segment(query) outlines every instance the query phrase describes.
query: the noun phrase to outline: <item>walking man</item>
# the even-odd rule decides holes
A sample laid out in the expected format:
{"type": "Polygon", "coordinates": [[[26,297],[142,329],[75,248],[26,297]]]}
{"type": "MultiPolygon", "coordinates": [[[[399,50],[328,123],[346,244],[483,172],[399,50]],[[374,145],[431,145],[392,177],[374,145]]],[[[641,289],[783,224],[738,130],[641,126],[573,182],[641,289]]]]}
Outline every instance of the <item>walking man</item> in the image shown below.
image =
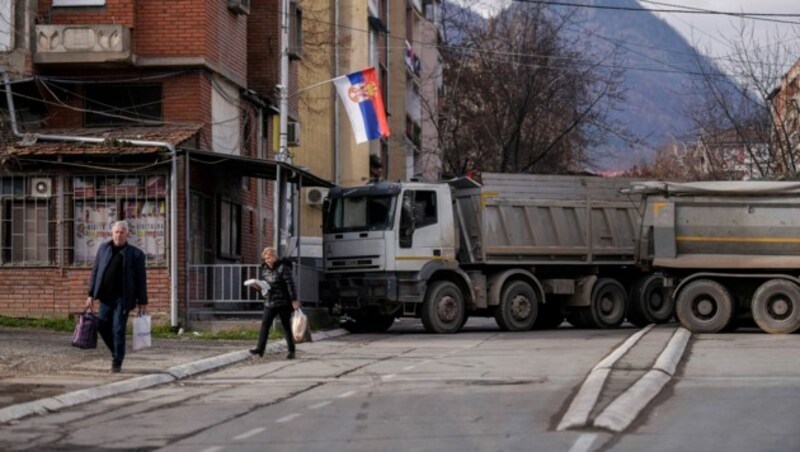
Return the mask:
{"type": "Polygon", "coordinates": [[[100,300],[99,321],[99,333],[112,354],[112,373],[120,372],[125,353],[126,328],[129,312],[138,306],[140,315],[147,303],[147,294],[144,251],[128,243],[129,225],[124,221],[117,221],[112,228],[112,240],[104,243],[98,249],[90,281],[86,308],[93,309],[94,299],[100,300]]]}

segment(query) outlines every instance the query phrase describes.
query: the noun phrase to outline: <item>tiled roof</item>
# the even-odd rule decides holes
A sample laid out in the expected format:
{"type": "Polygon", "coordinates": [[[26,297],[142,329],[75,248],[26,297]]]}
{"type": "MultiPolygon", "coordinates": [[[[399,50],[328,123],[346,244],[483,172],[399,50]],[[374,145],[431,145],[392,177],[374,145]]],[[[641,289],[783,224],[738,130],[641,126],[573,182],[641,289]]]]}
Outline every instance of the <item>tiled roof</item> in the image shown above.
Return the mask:
{"type": "Polygon", "coordinates": [[[178,146],[184,143],[195,135],[200,130],[201,126],[162,127],[108,128],[54,129],[41,129],[36,132],[41,135],[54,135],[76,137],[102,138],[108,140],[102,144],[84,142],[66,141],[37,140],[31,144],[24,144],[27,138],[19,139],[0,149],[0,155],[15,156],[42,155],[92,155],[113,154],[117,155],[150,154],[164,151],[163,147],[155,146],[139,146],[127,144],[124,140],[135,140],[165,142],[178,146]]]}

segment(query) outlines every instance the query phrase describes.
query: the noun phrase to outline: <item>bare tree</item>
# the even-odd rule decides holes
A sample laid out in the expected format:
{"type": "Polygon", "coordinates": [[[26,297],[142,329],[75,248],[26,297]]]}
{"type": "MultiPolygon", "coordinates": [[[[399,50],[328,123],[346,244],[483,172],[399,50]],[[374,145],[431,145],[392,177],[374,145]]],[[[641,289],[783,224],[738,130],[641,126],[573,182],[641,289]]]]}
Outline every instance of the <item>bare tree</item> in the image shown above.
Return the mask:
{"type": "Polygon", "coordinates": [[[575,22],[575,10],[552,9],[540,4],[516,4],[497,16],[485,21],[463,9],[445,7],[443,47],[445,97],[440,108],[440,135],[445,172],[458,175],[474,169],[483,171],[556,173],[581,169],[591,161],[587,150],[604,142],[611,134],[629,138],[623,129],[609,120],[608,113],[623,96],[620,88],[622,73],[614,68],[618,49],[596,49],[582,36],[565,29],[575,22]]]}
{"type": "MultiPolygon", "coordinates": [[[[709,137],[728,136],[733,135],[739,143],[738,148],[744,151],[753,173],[747,176],[757,178],[770,178],[779,177],[796,179],[798,174],[798,153],[792,149],[790,137],[792,130],[785,117],[774,110],[773,98],[789,65],[794,62],[798,54],[800,33],[795,30],[793,39],[776,31],[771,38],[772,44],[765,46],[757,40],[753,26],[744,20],[739,23],[737,39],[731,41],[732,51],[728,56],[716,59],[715,63],[708,63],[698,55],[696,59],[698,76],[693,78],[689,87],[691,96],[698,101],[687,109],[687,114],[694,124],[698,140],[708,141],[709,137]]],[[[738,162],[730,156],[720,154],[733,152],[733,147],[712,146],[709,149],[708,161],[710,173],[716,178],[735,178],[738,172],[730,167],[738,162]]]]}

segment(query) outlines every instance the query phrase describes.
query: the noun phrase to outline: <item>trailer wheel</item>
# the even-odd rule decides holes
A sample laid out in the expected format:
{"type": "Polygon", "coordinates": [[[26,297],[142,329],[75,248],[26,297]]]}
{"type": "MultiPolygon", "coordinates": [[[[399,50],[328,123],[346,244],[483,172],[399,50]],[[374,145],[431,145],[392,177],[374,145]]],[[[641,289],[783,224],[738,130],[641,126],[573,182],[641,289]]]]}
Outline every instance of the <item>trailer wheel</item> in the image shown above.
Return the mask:
{"type": "Polygon", "coordinates": [[[465,314],[465,307],[462,295],[458,287],[454,283],[447,281],[437,281],[431,285],[427,292],[421,311],[421,317],[424,328],[428,333],[448,334],[457,332],[462,327],[465,314]]]}
{"type": "Polygon", "coordinates": [[[694,333],[715,333],[721,331],[731,322],[733,314],[733,307],[732,298],[728,290],[718,282],[707,279],[700,279],[688,283],[678,294],[676,304],[676,313],[682,326],[694,333]]]}
{"type": "Polygon", "coordinates": [[[768,333],[777,334],[787,334],[796,331],[800,326],[800,287],[791,281],[779,279],[772,279],[762,284],[754,293],[751,304],[751,310],[753,318],[759,328],[768,333]]]}
{"type": "Polygon", "coordinates": [[[496,322],[501,329],[505,331],[526,331],[532,329],[537,317],[538,311],[538,298],[533,288],[526,282],[517,280],[509,283],[503,290],[501,295],[500,304],[494,308],[494,315],[496,322]]]}
{"type": "Polygon", "coordinates": [[[633,324],[641,327],[651,323],[661,324],[669,322],[672,318],[674,314],[674,300],[666,290],[663,283],[663,276],[656,274],[652,274],[643,277],[636,282],[631,291],[628,310],[628,320],[633,324]]]}
{"type": "Polygon", "coordinates": [[[622,284],[614,279],[608,278],[600,278],[595,284],[594,288],[592,289],[591,304],[589,308],[589,318],[584,320],[590,321],[589,325],[598,328],[612,328],[620,325],[624,319],[627,309],[628,299],[627,294],[622,284]]]}

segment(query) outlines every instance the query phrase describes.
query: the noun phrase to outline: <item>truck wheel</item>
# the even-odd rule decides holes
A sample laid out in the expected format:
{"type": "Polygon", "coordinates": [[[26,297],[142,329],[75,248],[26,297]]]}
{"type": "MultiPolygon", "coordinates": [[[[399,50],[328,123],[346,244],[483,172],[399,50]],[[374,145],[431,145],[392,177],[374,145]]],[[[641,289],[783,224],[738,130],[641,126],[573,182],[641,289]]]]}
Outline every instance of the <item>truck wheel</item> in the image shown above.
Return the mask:
{"type": "Polygon", "coordinates": [[[589,316],[590,326],[598,328],[611,328],[619,326],[624,319],[627,309],[628,299],[627,294],[622,284],[615,280],[610,278],[600,278],[595,284],[594,288],[592,289],[591,304],[589,308],[589,316]]]}
{"type": "Polygon", "coordinates": [[[523,281],[511,281],[503,290],[501,295],[500,304],[494,308],[494,315],[496,322],[501,329],[505,331],[526,331],[532,329],[538,313],[538,298],[533,288],[527,283],[523,281]]]}
{"type": "Polygon", "coordinates": [[[631,291],[628,310],[628,320],[633,324],[641,327],[651,323],[661,324],[669,322],[672,318],[674,314],[674,301],[664,287],[662,275],[652,274],[643,277],[637,281],[631,291]]]}
{"type": "Polygon", "coordinates": [[[772,279],[762,284],[754,293],[751,304],[751,310],[753,318],[759,328],[768,333],[777,334],[786,334],[791,333],[800,328],[800,287],[791,281],[779,279],[772,279]]]}
{"type": "Polygon", "coordinates": [[[720,331],[730,323],[733,315],[733,305],[730,293],[724,286],[715,281],[707,279],[699,279],[689,283],[681,290],[676,299],[676,314],[682,326],[694,333],[715,333],[720,331]]]}
{"type": "Polygon", "coordinates": [[[465,316],[465,306],[462,295],[458,287],[454,283],[447,281],[437,281],[431,285],[427,292],[421,311],[421,318],[425,330],[430,333],[448,334],[457,332],[463,324],[463,320],[465,316]]]}

